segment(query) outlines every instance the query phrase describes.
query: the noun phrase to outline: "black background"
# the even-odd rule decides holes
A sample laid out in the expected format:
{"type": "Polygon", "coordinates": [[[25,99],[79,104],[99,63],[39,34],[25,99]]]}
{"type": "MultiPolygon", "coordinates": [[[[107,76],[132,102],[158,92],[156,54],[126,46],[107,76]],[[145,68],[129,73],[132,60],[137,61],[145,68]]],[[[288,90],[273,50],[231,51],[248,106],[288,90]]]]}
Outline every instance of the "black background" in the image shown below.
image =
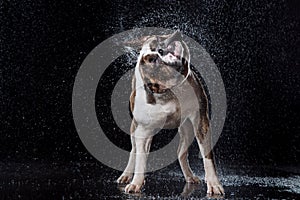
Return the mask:
{"type": "MultiPolygon", "coordinates": [[[[293,1],[273,1],[266,3],[259,1],[219,1],[209,2],[205,1],[183,2],[168,1],[164,3],[157,1],[147,1],[139,3],[135,1],[128,1],[111,3],[110,1],[38,1],[16,0],[12,1],[0,1],[0,20],[1,24],[0,35],[0,58],[1,62],[0,75],[1,136],[0,143],[0,158],[4,161],[20,161],[29,162],[33,160],[50,161],[97,161],[88,153],[78,137],[73,121],[71,108],[73,83],[80,65],[91,50],[104,40],[117,33],[137,27],[160,27],[178,29],[198,42],[208,51],[221,73],[225,86],[228,101],[227,116],[223,132],[215,148],[217,159],[227,163],[237,161],[241,163],[294,164],[299,162],[299,75],[299,6],[293,1]]],[[[125,149],[130,149],[128,137],[118,143],[125,149]]],[[[166,133],[166,141],[173,135],[166,133]]]]}

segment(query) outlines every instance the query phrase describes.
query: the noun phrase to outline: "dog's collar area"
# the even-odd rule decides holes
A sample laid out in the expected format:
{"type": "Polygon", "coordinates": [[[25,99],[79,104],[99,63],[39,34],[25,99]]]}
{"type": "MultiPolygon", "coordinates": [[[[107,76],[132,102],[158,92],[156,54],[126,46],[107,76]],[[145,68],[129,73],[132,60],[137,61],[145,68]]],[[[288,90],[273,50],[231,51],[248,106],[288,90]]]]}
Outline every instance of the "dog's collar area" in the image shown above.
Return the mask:
{"type": "MultiPolygon", "coordinates": [[[[173,86],[174,87],[164,89],[160,89],[160,88],[159,84],[155,83],[150,83],[150,81],[146,81],[149,83],[145,83],[144,81],[144,87],[147,92],[147,93],[152,94],[163,94],[169,91],[170,90],[172,90],[172,88],[177,87],[178,87],[184,84],[190,75],[191,73],[191,71],[189,67],[187,75],[185,77],[182,82],[177,85],[173,86]]],[[[142,78],[145,79],[145,77],[142,78]]]]}
{"type": "Polygon", "coordinates": [[[171,89],[159,89],[159,84],[147,83],[149,84],[144,84],[144,87],[147,92],[154,94],[161,94],[165,93],[169,90],[171,89]]]}

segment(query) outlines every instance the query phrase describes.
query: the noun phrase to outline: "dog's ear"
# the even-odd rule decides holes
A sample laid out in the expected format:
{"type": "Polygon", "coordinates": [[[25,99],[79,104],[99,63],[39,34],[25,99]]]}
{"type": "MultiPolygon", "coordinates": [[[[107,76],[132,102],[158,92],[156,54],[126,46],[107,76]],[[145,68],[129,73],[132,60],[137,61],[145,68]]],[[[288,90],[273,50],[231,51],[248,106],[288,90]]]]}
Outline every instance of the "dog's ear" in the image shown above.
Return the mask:
{"type": "MultiPolygon", "coordinates": [[[[151,36],[142,36],[144,37],[133,39],[134,40],[129,40],[124,42],[124,46],[135,49],[135,50],[139,51],[141,50],[143,45],[151,36]]],[[[180,31],[178,30],[173,33],[174,34],[163,35],[159,35],[159,37],[163,40],[164,40],[165,45],[167,46],[174,41],[182,41],[182,35],[180,31]]]]}
{"type": "Polygon", "coordinates": [[[146,40],[150,38],[152,36],[142,36],[144,37],[133,39],[135,40],[129,40],[124,42],[124,46],[131,48],[133,48],[135,50],[139,51],[143,48],[142,47],[146,40]]]}
{"type": "Polygon", "coordinates": [[[182,35],[178,29],[177,31],[176,31],[172,34],[168,36],[164,42],[166,46],[167,46],[174,41],[182,41],[182,35]]]}

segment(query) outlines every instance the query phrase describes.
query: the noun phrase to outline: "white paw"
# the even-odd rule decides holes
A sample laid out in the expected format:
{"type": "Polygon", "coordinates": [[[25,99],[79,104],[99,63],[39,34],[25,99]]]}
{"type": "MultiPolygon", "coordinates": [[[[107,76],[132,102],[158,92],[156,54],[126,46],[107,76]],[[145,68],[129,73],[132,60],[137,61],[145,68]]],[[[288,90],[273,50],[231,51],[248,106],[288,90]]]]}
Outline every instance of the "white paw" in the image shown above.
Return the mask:
{"type": "Polygon", "coordinates": [[[132,175],[127,174],[123,174],[117,179],[117,183],[129,183],[131,181],[132,177],[132,175]]]}
{"type": "Polygon", "coordinates": [[[135,184],[132,183],[128,184],[125,188],[125,193],[131,193],[129,192],[137,193],[141,192],[142,184],[135,184]]]}
{"type": "Polygon", "coordinates": [[[212,178],[214,179],[207,179],[207,193],[210,195],[214,194],[217,195],[223,195],[225,194],[224,190],[222,186],[217,178],[212,178]]]}

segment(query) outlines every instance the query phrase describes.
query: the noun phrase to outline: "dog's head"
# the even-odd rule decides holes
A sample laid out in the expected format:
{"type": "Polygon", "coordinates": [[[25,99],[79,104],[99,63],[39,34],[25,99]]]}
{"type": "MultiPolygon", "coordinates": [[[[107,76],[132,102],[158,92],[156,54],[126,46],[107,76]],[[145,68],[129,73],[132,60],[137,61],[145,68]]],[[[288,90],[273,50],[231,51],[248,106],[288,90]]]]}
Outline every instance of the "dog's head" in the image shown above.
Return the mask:
{"type": "Polygon", "coordinates": [[[190,70],[189,67],[190,56],[189,51],[187,45],[183,42],[181,33],[177,31],[170,35],[166,35],[158,36],[160,35],[151,36],[147,37],[144,42],[141,49],[139,58],[137,63],[144,83],[152,92],[157,93],[162,93],[168,89],[178,85],[183,82],[188,75],[190,70]]]}

